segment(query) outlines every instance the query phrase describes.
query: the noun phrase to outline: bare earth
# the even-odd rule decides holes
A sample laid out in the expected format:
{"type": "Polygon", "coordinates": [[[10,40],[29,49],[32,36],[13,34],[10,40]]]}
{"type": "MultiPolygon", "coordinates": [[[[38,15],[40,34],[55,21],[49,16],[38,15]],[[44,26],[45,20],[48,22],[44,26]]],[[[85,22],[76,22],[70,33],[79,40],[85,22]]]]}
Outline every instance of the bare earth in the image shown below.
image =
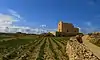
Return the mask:
{"type": "Polygon", "coordinates": [[[97,46],[89,42],[89,40],[87,40],[89,36],[87,35],[86,35],[82,37],[83,41],[83,42],[94,54],[95,55],[100,59],[100,47],[97,46]]]}

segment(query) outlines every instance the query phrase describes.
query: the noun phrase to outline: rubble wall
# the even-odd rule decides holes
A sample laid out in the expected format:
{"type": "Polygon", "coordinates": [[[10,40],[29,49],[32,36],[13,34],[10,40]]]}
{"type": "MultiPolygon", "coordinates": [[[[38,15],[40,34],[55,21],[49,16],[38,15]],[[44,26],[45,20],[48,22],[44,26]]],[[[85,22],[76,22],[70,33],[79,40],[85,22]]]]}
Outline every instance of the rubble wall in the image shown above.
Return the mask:
{"type": "Polygon", "coordinates": [[[66,52],[69,57],[69,60],[96,60],[100,60],[100,59],[97,58],[99,57],[97,57],[92,53],[94,52],[92,52],[87,48],[89,47],[87,47],[83,44],[79,43],[76,39],[74,40],[69,40],[66,47],[66,52]]]}

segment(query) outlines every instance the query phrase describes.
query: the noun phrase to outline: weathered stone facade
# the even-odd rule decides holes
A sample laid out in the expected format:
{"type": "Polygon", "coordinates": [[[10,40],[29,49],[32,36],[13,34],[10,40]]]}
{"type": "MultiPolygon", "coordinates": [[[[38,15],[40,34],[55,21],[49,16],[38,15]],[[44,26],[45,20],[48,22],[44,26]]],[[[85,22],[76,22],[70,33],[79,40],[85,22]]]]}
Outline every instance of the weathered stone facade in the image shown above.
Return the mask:
{"type": "Polygon", "coordinates": [[[49,32],[51,33],[55,36],[61,35],[59,36],[72,35],[77,35],[75,34],[79,33],[79,28],[74,27],[72,23],[63,23],[61,20],[58,24],[58,30],[55,32],[49,32]]]}
{"type": "Polygon", "coordinates": [[[93,54],[84,44],[79,44],[81,43],[77,42],[76,38],[75,40],[72,40],[68,41],[66,48],[66,53],[68,54],[69,58],[69,60],[100,60],[100,59],[93,54]]]}
{"type": "Polygon", "coordinates": [[[78,33],[79,31],[79,29],[74,27],[73,24],[69,23],[63,23],[61,20],[58,24],[58,32],[69,33],[75,33],[73,32],[78,33]]]}

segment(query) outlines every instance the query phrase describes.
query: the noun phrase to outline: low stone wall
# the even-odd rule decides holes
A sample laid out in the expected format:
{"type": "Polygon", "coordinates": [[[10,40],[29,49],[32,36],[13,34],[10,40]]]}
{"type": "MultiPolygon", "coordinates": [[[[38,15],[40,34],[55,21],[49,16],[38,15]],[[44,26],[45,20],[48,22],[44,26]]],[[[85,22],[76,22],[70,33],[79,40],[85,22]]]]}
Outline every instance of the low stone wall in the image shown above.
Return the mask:
{"type": "Polygon", "coordinates": [[[66,53],[68,54],[69,58],[69,60],[100,60],[100,59],[97,59],[99,58],[95,56],[84,44],[80,44],[80,43],[75,40],[77,39],[68,41],[66,48],[66,53]]]}

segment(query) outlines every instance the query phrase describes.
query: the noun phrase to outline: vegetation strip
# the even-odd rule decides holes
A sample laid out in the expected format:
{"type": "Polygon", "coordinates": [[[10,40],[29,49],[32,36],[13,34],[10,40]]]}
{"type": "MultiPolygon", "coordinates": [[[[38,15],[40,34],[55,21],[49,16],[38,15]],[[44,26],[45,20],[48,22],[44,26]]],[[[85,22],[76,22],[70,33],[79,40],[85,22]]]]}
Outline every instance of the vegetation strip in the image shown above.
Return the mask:
{"type": "Polygon", "coordinates": [[[49,37],[49,44],[50,42],[49,47],[54,54],[54,56],[56,60],[61,60],[56,56],[58,56],[56,52],[54,51],[53,46],[50,40],[51,40],[49,37]]]}
{"type": "Polygon", "coordinates": [[[55,60],[54,55],[54,54],[49,47],[49,43],[50,44],[48,40],[49,38],[46,40],[46,43],[44,51],[45,55],[44,56],[44,60],[55,60]]]}
{"type": "MultiPolygon", "coordinates": [[[[53,60],[68,60],[67,56],[64,55],[65,50],[64,52],[63,49],[64,51],[64,45],[62,43],[68,40],[62,40],[66,38],[62,38],[62,39],[58,37],[54,38],[56,37],[41,37],[35,38],[35,41],[34,39],[30,40],[31,38],[30,37],[28,38],[24,37],[26,38],[22,38],[18,40],[13,40],[15,41],[11,40],[10,39],[11,44],[13,42],[17,42],[18,43],[19,42],[20,44],[18,44],[18,47],[17,45],[16,49],[14,49],[10,48],[14,51],[10,52],[6,52],[9,54],[4,54],[3,59],[1,60],[50,60],[48,59],[53,60]],[[21,43],[24,43],[22,44],[21,44],[21,43]]],[[[10,41],[6,42],[9,43],[9,42],[10,41]]]]}
{"type": "Polygon", "coordinates": [[[43,38],[41,42],[41,43],[36,46],[35,47],[32,53],[31,52],[28,58],[28,60],[36,60],[39,55],[40,48],[41,46],[44,42],[45,38],[43,38]]]}
{"type": "Polygon", "coordinates": [[[7,53],[12,51],[13,50],[19,49],[18,48],[18,47],[23,45],[23,46],[27,44],[28,43],[30,42],[28,41],[32,41],[33,42],[36,38],[35,37],[31,39],[24,39],[20,38],[22,39],[11,40],[0,42],[0,52],[2,55],[7,54],[7,53]]]}
{"type": "Polygon", "coordinates": [[[13,59],[14,58],[17,59],[21,57],[21,55],[22,55],[26,53],[25,51],[27,51],[27,49],[31,48],[29,46],[31,46],[32,44],[36,43],[38,40],[37,41],[35,40],[32,43],[28,43],[27,46],[24,46],[22,45],[23,47],[20,46],[17,50],[15,50],[9,54],[6,55],[11,56],[14,55],[14,53],[17,53],[15,54],[16,55],[15,57],[11,58],[10,57],[8,58],[8,57],[6,57],[7,59],[13,59]],[[17,58],[15,58],[16,56],[17,58]],[[18,53],[19,52],[19,53],[18,53]],[[17,55],[18,54],[18,55],[17,55]]]}
{"type": "Polygon", "coordinates": [[[44,48],[46,43],[46,39],[45,38],[44,42],[40,48],[40,50],[38,58],[35,60],[44,60],[44,56],[43,58],[44,52],[44,48]]]}
{"type": "Polygon", "coordinates": [[[69,40],[69,37],[65,38],[67,37],[60,38],[56,37],[58,38],[53,38],[58,41],[64,45],[66,45],[68,40],[69,40]]]}
{"type": "MultiPolygon", "coordinates": [[[[27,54],[28,51],[32,53],[36,47],[41,43],[42,39],[44,39],[42,38],[41,40],[38,40],[32,44],[34,44],[30,46],[28,50],[26,50],[26,52],[23,52],[24,54],[22,56],[20,56],[20,59],[23,59],[23,58],[26,59],[30,54],[27,54]],[[26,53],[26,56],[24,56],[25,54],[26,53]],[[24,57],[23,56],[24,56],[24,57]]],[[[17,59],[18,60],[18,59],[17,59]]]]}
{"type": "MultiPolygon", "coordinates": [[[[68,57],[65,53],[66,51],[63,51],[63,48],[62,47],[65,47],[64,45],[62,46],[59,44],[60,43],[63,44],[56,39],[52,38],[52,40],[56,43],[57,46],[58,46],[58,50],[60,50],[62,53],[63,56],[68,57]],[[58,42],[59,42],[59,43],[58,42]]],[[[65,49],[64,50],[65,50],[65,49]]]]}

